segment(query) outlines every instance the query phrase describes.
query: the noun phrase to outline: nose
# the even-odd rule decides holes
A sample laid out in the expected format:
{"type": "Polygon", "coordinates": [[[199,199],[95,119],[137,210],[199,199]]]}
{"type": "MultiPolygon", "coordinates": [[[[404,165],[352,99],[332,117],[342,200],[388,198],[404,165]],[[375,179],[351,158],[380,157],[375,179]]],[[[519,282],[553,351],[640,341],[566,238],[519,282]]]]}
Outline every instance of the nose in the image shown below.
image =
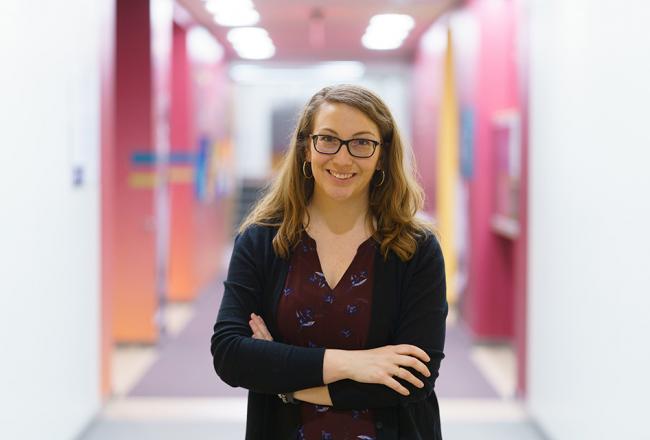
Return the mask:
{"type": "Polygon", "coordinates": [[[341,147],[337,153],[333,155],[332,162],[339,164],[348,164],[353,162],[353,156],[351,156],[349,152],[347,143],[342,143],[341,147]]]}

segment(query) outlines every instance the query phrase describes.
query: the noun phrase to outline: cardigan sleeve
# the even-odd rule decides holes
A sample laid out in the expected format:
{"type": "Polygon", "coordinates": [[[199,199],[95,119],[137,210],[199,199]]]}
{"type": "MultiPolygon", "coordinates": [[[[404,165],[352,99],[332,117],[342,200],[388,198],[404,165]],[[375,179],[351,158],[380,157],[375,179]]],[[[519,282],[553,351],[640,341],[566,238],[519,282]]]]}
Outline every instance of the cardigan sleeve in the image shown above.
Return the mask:
{"type": "Polygon", "coordinates": [[[411,272],[403,292],[396,331],[390,344],[409,344],[417,346],[425,351],[432,359],[426,364],[431,373],[431,377],[426,377],[413,369],[407,368],[424,383],[424,388],[418,388],[406,381],[399,379],[397,380],[411,392],[407,397],[382,384],[369,384],[346,380],[335,382],[328,385],[333,407],[341,409],[375,408],[397,406],[424,400],[433,391],[441,361],[444,357],[445,325],[448,308],[446,297],[446,287],[444,261],[439,243],[432,234],[421,242],[410,268],[411,272]]]}
{"type": "Polygon", "coordinates": [[[211,340],[211,350],[214,368],[218,376],[226,383],[234,387],[243,387],[256,392],[265,393],[283,393],[323,385],[322,373],[324,352],[324,348],[297,347],[277,342],[254,339],[248,323],[252,312],[261,314],[264,295],[272,295],[264,279],[264,266],[270,263],[264,261],[266,238],[255,225],[236,237],[228,271],[227,278],[224,283],[224,293],[211,340]]]}

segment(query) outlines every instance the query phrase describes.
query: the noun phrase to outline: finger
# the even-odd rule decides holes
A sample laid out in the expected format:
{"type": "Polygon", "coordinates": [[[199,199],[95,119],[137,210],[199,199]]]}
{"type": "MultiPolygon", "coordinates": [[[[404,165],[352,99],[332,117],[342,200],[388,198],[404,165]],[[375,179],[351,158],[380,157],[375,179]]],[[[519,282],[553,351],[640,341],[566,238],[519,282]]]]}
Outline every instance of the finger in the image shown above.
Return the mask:
{"type": "Polygon", "coordinates": [[[259,324],[260,320],[259,316],[258,316],[253,313],[251,313],[249,323],[250,326],[251,324],[251,327],[256,329],[260,329],[260,325],[259,324]]]}
{"type": "Polygon", "coordinates": [[[272,336],[271,335],[268,331],[269,330],[265,329],[260,328],[260,332],[263,336],[265,339],[269,340],[273,340],[272,336]]]}
{"type": "Polygon", "coordinates": [[[265,324],[263,320],[259,315],[253,314],[251,319],[261,328],[266,328],[265,324]]]}
{"type": "Polygon", "coordinates": [[[273,338],[261,319],[261,318],[257,317],[257,319],[254,318],[249,321],[249,325],[250,325],[253,332],[257,339],[262,339],[270,341],[273,341],[273,338]]]}
{"type": "Polygon", "coordinates": [[[420,359],[425,362],[429,362],[430,358],[426,352],[418,347],[413,345],[407,344],[401,344],[396,347],[396,351],[398,354],[414,356],[420,359]]]}
{"type": "Polygon", "coordinates": [[[253,337],[255,337],[259,338],[260,334],[258,333],[260,333],[257,327],[257,325],[253,320],[249,320],[249,325],[253,333],[253,337]]]}
{"type": "Polygon", "coordinates": [[[395,376],[408,382],[409,382],[419,388],[423,388],[425,384],[421,381],[410,372],[407,370],[403,368],[399,368],[396,375],[395,376]]]}
{"type": "Polygon", "coordinates": [[[258,323],[254,320],[250,320],[249,323],[250,326],[253,331],[254,335],[258,338],[261,339],[265,338],[265,336],[264,332],[260,327],[258,323]]]}
{"type": "Polygon", "coordinates": [[[265,323],[262,318],[256,315],[255,316],[255,320],[259,329],[268,339],[272,340],[272,337],[265,323]]]}
{"type": "Polygon", "coordinates": [[[254,318],[253,318],[258,325],[261,327],[259,328],[266,328],[265,322],[264,321],[260,316],[256,315],[254,315],[254,318]]]}
{"type": "Polygon", "coordinates": [[[402,355],[397,361],[396,363],[401,366],[404,366],[412,368],[416,370],[422,374],[427,377],[432,376],[427,366],[416,358],[411,356],[406,356],[402,355]]]}
{"type": "Polygon", "coordinates": [[[402,344],[395,347],[395,349],[398,354],[405,355],[413,356],[425,362],[430,362],[430,357],[425,351],[418,347],[410,344],[402,344]]]}
{"type": "Polygon", "coordinates": [[[408,389],[402,385],[396,380],[392,377],[388,376],[384,382],[384,386],[385,385],[399,393],[407,397],[410,393],[408,389]]]}

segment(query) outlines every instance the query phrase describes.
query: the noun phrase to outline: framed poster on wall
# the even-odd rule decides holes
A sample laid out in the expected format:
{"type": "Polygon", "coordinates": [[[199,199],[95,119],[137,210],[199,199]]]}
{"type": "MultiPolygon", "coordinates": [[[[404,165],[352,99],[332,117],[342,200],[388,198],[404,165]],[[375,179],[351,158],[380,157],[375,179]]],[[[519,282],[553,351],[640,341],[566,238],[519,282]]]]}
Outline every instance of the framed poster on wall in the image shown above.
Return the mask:
{"type": "Polygon", "coordinates": [[[518,111],[514,109],[497,112],[492,119],[492,135],[494,158],[493,164],[494,188],[494,209],[491,221],[493,230],[503,236],[514,239],[519,235],[519,201],[521,166],[521,119],[518,111]]]}

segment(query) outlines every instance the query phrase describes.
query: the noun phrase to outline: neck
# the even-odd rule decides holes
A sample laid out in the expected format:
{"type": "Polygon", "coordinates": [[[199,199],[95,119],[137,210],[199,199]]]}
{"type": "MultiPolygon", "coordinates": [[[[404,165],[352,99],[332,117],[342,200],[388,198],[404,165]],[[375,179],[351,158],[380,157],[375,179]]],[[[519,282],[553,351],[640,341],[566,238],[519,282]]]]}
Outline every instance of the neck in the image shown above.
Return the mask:
{"type": "Polygon", "coordinates": [[[350,200],[340,201],[334,200],[315,191],[312,198],[311,202],[307,208],[310,216],[311,222],[310,226],[318,227],[323,226],[333,233],[338,234],[343,234],[358,228],[368,229],[368,202],[367,195],[350,200]]]}

